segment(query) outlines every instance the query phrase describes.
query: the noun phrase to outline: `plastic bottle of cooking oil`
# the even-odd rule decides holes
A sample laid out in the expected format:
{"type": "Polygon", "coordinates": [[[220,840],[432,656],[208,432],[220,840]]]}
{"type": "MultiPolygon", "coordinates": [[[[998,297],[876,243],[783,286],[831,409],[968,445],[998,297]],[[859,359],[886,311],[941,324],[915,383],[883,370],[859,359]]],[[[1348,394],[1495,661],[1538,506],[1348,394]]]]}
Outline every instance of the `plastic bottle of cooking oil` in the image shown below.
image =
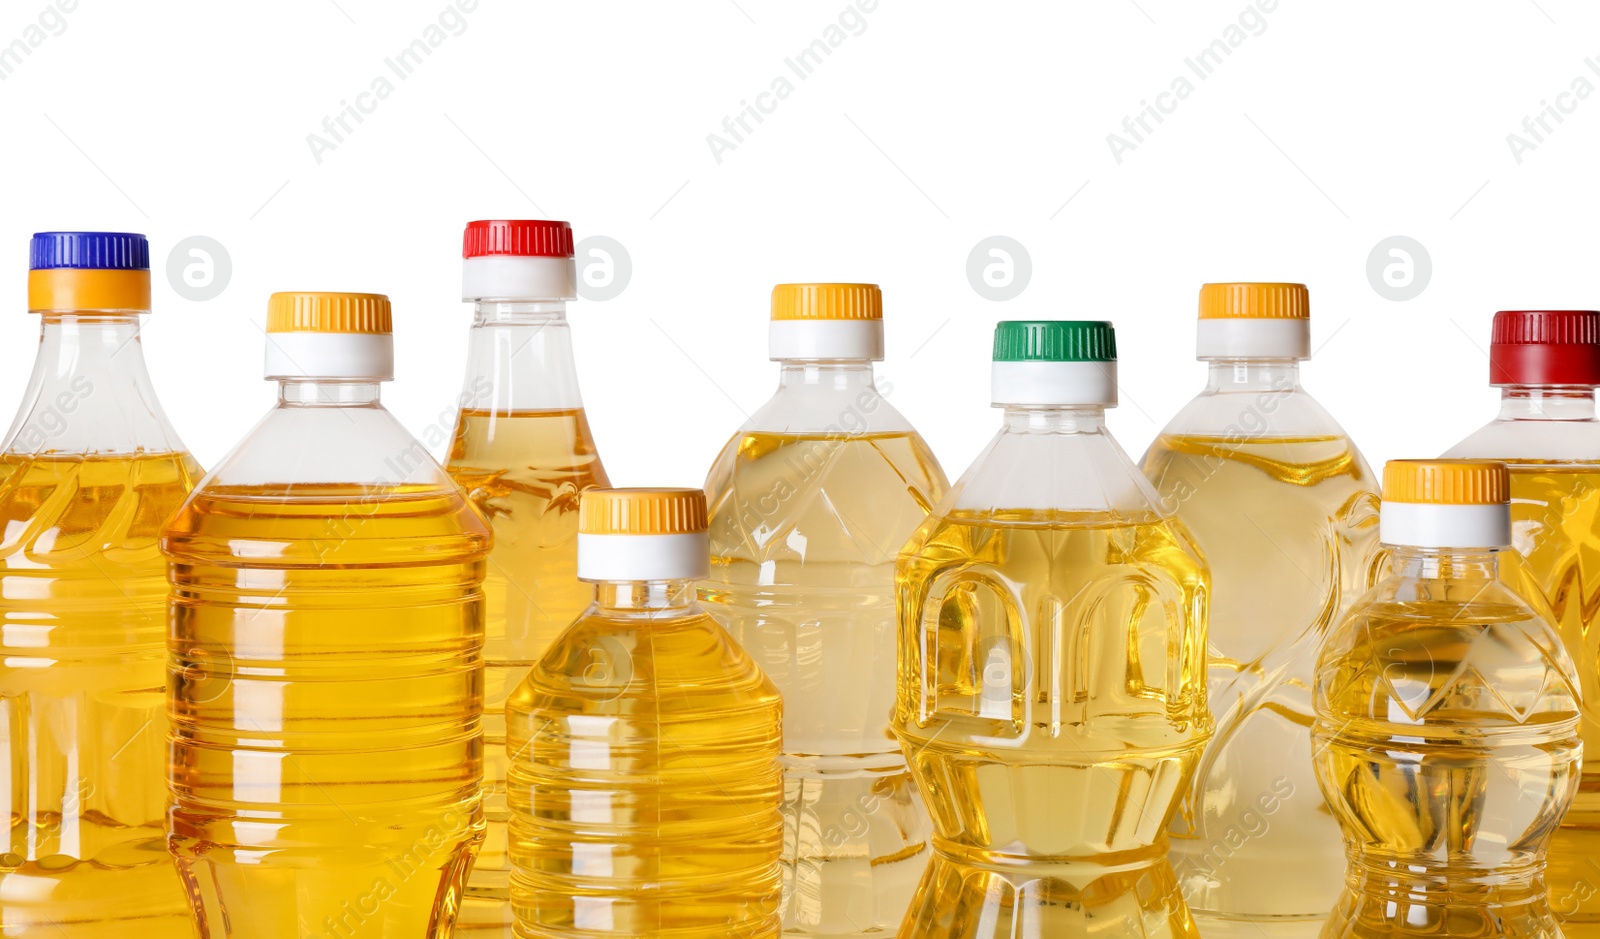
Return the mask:
{"type": "Polygon", "coordinates": [[[878,286],[865,284],[784,284],[773,288],[770,355],[781,364],[779,390],[729,442],[711,469],[706,486],[711,505],[711,576],[700,587],[709,612],[735,636],[779,688],[785,699],[783,922],[790,935],[863,936],[886,934],[900,923],[928,856],[930,822],[888,722],[894,699],[896,636],[893,596],[895,555],[947,488],[945,476],[919,434],[877,391],[871,362],[883,358],[882,303],[878,286]]]}
{"type": "Polygon", "coordinates": [[[1505,939],[1560,939],[1563,933],[1547,899],[1544,871],[1547,842],[1580,785],[1578,677],[1541,600],[1527,600],[1501,576],[1500,555],[1512,544],[1506,467],[1488,461],[1390,461],[1384,471],[1380,541],[1393,550],[1392,573],[1359,599],[1325,640],[1317,662],[1313,746],[1318,780],[1343,830],[1350,858],[1345,891],[1325,925],[1324,939],[1465,936],[1505,939]]]}
{"type": "Polygon", "coordinates": [[[581,495],[577,576],[596,585],[596,601],[558,637],[507,702],[512,903],[518,939],[775,939],[778,935],[782,704],[777,690],[745,651],[696,603],[695,582],[707,574],[706,502],[703,491],[688,489],[591,489],[581,495]]]}
{"type": "Polygon", "coordinates": [[[149,247],[143,234],[49,231],[33,236],[28,308],[42,317],[41,343],[22,406],[0,449],[0,747],[9,766],[0,783],[10,814],[8,843],[0,857],[0,935],[22,939],[120,939],[132,935],[179,937],[192,934],[180,882],[166,853],[164,764],[166,727],[162,690],[166,680],[165,566],[157,545],[160,530],[201,474],[162,412],[143,359],[139,316],[150,311],[149,247]]]}
{"type": "Polygon", "coordinates": [[[380,383],[393,377],[389,299],[373,294],[278,293],[268,302],[266,376],[280,383],[278,404],[195,490],[162,536],[171,580],[171,716],[169,841],[204,935],[237,939],[449,937],[473,851],[481,839],[482,577],[492,535],[458,487],[379,403],[380,383]]]}
{"type": "MultiPolygon", "coordinates": [[[[1509,468],[1514,553],[1506,552],[1505,564],[1520,566],[1527,588],[1538,592],[1549,605],[1565,646],[1576,661],[1583,699],[1581,735],[1592,747],[1600,747],[1600,556],[1600,421],[1596,421],[1595,388],[1600,385],[1600,311],[1501,311],[1492,324],[1490,383],[1502,389],[1500,416],[1449,451],[1446,456],[1505,460],[1509,468]]],[[[1600,938],[1600,767],[1585,767],[1583,784],[1550,844],[1548,879],[1551,903],[1569,939],[1600,938]]]]}
{"type": "Polygon", "coordinates": [[[1198,935],[1167,859],[1167,826],[1211,731],[1204,670],[1208,573],[1188,534],[1104,427],[1105,410],[1117,402],[1113,327],[1105,322],[1001,322],[996,329],[991,400],[1006,411],[1002,429],[902,550],[896,572],[900,632],[899,690],[893,724],[935,822],[934,854],[898,935],[904,939],[1054,939],[1058,937],[1194,937],[1198,935]]]}
{"type": "Polygon", "coordinates": [[[590,433],[579,390],[565,308],[577,294],[572,233],[566,221],[488,220],[468,223],[464,234],[463,299],[475,303],[466,376],[447,467],[491,524],[495,537],[484,583],[486,615],[485,672],[485,814],[487,829],[467,888],[459,922],[462,931],[476,937],[511,936],[506,828],[504,705],[508,695],[555,637],[593,599],[593,587],[576,579],[577,501],[582,490],[609,484],[590,433]]]}
{"type": "Polygon", "coordinates": [[[1201,287],[1197,357],[1209,365],[1207,388],[1174,417],[1144,456],[1145,473],[1192,534],[1212,571],[1207,693],[1217,726],[1171,825],[1171,858],[1184,894],[1208,939],[1313,939],[1337,897],[1345,860],[1340,832],[1316,784],[1310,750],[1311,686],[1317,646],[1348,604],[1374,582],[1378,557],[1378,498],[1373,474],[1341,427],[1299,385],[1299,362],[1310,357],[1308,292],[1303,285],[1284,283],[1215,283],[1201,287]]]}

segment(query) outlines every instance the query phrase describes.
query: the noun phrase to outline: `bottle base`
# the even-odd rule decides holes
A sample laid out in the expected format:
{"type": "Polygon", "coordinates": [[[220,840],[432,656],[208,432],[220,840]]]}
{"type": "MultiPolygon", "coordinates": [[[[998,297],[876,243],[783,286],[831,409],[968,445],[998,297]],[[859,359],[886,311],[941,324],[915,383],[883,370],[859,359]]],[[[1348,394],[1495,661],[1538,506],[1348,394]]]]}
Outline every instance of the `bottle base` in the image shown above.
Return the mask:
{"type": "Polygon", "coordinates": [[[784,936],[814,939],[865,939],[895,935],[930,856],[931,824],[904,761],[894,760],[889,769],[823,770],[804,758],[785,758],[784,852],[781,864],[784,936]]]}
{"type": "Polygon", "coordinates": [[[1322,939],[1436,939],[1440,936],[1480,936],[1501,939],[1572,939],[1580,933],[1566,932],[1551,913],[1541,885],[1536,892],[1507,897],[1484,897],[1482,903],[1443,898],[1433,903],[1416,902],[1417,890],[1406,896],[1395,892],[1346,894],[1329,917],[1321,935],[1322,939]]]}
{"type": "Polygon", "coordinates": [[[196,935],[180,882],[161,837],[122,844],[89,862],[58,855],[9,867],[6,855],[0,855],[0,935],[8,939],[126,939],[140,936],[164,939],[187,939],[196,935]]]}
{"type": "Polygon", "coordinates": [[[219,848],[214,854],[196,844],[174,839],[173,847],[202,939],[301,939],[308,936],[327,936],[331,939],[381,939],[402,935],[428,939],[445,939],[452,935],[475,840],[443,844],[434,852],[421,840],[412,851],[386,854],[379,849],[359,853],[377,857],[370,862],[328,863],[326,855],[333,853],[317,846],[299,856],[270,858],[264,863],[243,863],[219,848]]]}
{"type": "Polygon", "coordinates": [[[1200,934],[1205,939],[1319,939],[1325,926],[1326,916],[1291,917],[1281,916],[1247,916],[1211,913],[1192,909],[1192,914],[1200,934]]]}
{"type": "Polygon", "coordinates": [[[483,895],[476,892],[478,886],[469,882],[463,896],[455,928],[455,935],[460,939],[514,939],[514,918],[508,896],[483,895]]]}
{"type": "Polygon", "coordinates": [[[898,933],[899,939],[1075,939],[1093,937],[1128,937],[1132,939],[1201,939],[1179,889],[1177,880],[1164,854],[1123,864],[1090,861],[1050,862],[1002,867],[965,862],[936,852],[919,886],[907,916],[898,933]]]}
{"type": "Polygon", "coordinates": [[[1562,826],[1553,833],[1548,851],[1545,881],[1548,886],[1549,901],[1567,939],[1600,939],[1600,812],[1593,804],[1600,801],[1600,796],[1581,791],[1573,807],[1564,818],[1562,826]]]}

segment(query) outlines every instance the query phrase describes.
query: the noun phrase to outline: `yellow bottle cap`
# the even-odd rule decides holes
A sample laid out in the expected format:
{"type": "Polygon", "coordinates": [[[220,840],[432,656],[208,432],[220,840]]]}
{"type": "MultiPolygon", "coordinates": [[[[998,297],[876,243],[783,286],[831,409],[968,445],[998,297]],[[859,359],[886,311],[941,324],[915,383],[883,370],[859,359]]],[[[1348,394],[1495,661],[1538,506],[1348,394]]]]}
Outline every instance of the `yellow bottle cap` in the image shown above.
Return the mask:
{"type": "Polygon", "coordinates": [[[1384,467],[1382,498],[1384,502],[1436,505],[1499,505],[1509,502],[1509,477],[1506,465],[1502,462],[1469,460],[1391,460],[1384,467]]]}
{"type": "Polygon", "coordinates": [[[683,488],[624,488],[620,489],[591,489],[583,492],[580,500],[579,533],[585,535],[673,535],[702,533],[708,531],[708,513],[704,490],[683,488]]]}
{"type": "Polygon", "coordinates": [[[1266,283],[1240,282],[1236,283],[1209,283],[1202,286],[1199,299],[1199,318],[1203,320],[1212,319],[1305,319],[1309,317],[1309,293],[1305,285],[1296,283],[1266,283]]]}
{"type": "Polygon", "coordinates": [[[270,333],[304,332],[317,333],[387,334],[392,332],[391,304],[387,296],[378,294],[329,292],[277,292],[269,298],[266,331],[270,333]]]}
{"type": "Polygon", "coordinates": [[[793,320],[882,320],[882,292],[876,284],[824,283],[778,284],[773,288],[771,302],[771,319],[776,321],[793,320]]]}

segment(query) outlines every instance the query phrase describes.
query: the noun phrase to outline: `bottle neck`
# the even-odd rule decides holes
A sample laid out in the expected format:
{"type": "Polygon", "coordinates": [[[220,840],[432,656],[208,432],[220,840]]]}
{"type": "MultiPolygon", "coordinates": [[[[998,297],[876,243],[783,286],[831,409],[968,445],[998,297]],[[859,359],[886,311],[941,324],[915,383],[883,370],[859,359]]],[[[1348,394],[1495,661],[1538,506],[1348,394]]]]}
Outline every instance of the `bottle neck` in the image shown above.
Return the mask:
{"type": "Polygon", "coordinates": [[[604,610],[631,613],[647,613],[688,612],[696,608],[696,589],[693,580],[666,580],[662,581],[601,581],[596,583],[596,604],[604,610]]]}
{"type": "Polygon", "coordinates": [[[1299,386],[1299,361],[1292,359],[1235,358],[1208,360],[1207,391],[1221,393],[1230,392],[1295,391],[1299,386]]]}
{"type": "Polygon", "coordinates": [[[873,366],[871,360],[859,359],[843,360],[780,360],[780,389],[785,390],[816,390],[837,391],[876,390],[873,366]]]}
{"type": "Polygon", "coordinates": [[[478,301],[474,308],[474,320],[469,334],[467,370],[460,405],[461,409],[505,414],[513,411],[578,409],[582,408],[565,300],[478,301]]]}
{"type": "Polygon", "coordinates": [[[1487,581],[1499,578],[1499,548],[1443,549],[1396,545],[1391,547],[1391,568],[1395,575],[1404,578],[1447,581],[1487,581]]]}
{"type": "Polygon", "coordinates": [[[294,379],[281,381],[279,388],[279,407],[380,407],[381,382],[366,380],[294,379]]]}
{"type": "Polygon", "coordinates": [[[1038,406],[1006,405],[1004,413],[1004,428],[1006,433],[1015,434],[1100,434],[1105,430],[1105,406],[1078,405],[1070,406],[1038,406]]]}
{"type": "Polygon", "coordinates": [[[1502,388],[1502,400],[1498,420],[1573,421],[1591,421],[1596,419],[1595,388],[1582,386],[1507,386],[1502,388]]]}
{"type": "Polygon", "coordinates": [[[183,452],[183,445],[168,421],[157,399],[143,355],[138,312],[84,312],[42,314],[40,345],[29,384],[3,449],[12,453],[183,452]]]}

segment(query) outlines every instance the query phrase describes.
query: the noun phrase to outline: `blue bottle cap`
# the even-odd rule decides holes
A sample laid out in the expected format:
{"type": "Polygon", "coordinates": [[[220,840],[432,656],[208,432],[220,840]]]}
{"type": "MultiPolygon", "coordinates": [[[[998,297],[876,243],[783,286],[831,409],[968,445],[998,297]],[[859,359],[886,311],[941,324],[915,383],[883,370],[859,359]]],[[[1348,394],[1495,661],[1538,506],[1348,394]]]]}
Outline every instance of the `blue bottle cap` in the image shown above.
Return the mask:
{"type": "Polygon", "coordinates": [[[30,246],[30,270],[48,269],[149,270],[149,248],[146,236],[136,233],[59,231],[34,233],[30,246]]]}

